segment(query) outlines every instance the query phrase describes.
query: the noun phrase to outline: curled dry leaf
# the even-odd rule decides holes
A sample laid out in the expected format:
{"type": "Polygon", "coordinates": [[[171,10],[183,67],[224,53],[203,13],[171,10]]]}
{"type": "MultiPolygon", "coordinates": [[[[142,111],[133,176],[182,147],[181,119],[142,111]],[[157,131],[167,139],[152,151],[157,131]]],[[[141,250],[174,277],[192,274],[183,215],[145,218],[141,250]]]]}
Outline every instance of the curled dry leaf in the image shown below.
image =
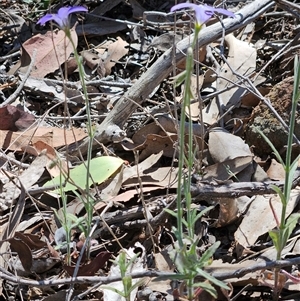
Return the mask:
{"type": "Polygon", "coordinates": [[[47,150],[46,155],[48,159],[48,164],[47,162],[46,168],[49,173],[52,177],[58,176],[60,173],[61,169],[66,170],[67,170],[67,163],[65,158],[60,157],[52,146],[42,141],[37,141],[37,142],[33,144],[33,146],[37,152],[39,154],[46,149],[47,150]]]}
{"type": "Polygon", "coordinates": [[[32,262],[33,260],[31,251],[29,247],[25,242],[18,238],[14,237],[7,240],[11,243],[10,244],[12,249],[12,251],[17,252],[19,259],[21,262],[23,267],[26,272],[30,272],[32,266],[32,262]]]}

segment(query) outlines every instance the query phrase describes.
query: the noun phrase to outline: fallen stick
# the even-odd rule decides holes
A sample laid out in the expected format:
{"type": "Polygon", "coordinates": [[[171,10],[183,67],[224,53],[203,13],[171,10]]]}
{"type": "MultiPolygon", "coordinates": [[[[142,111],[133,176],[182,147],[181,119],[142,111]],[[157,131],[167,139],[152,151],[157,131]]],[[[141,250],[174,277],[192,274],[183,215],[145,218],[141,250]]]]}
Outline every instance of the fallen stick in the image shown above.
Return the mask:
{"type": "MultiPolygon", "coordinates": [[[[137,105],[141,105],[153,91],[172,71],[173,66],[175,62],[179,62],[185,58],[185,54],[193,38],[192,36],[188,36],[177,44],[174,52],[172,47],[157,59],[157,60],[118,101],[114,107],[101,124],[97,125],[94,138],[93,147],[100,143],[119,142],[125,137],[125,133],[122,128],[127,120],[136,109],[137,105]]],[[[222,37],[223,31],[227,34],[243,27],[257,18],[276,3],[272,0],[256,0],[248,5],[247,5],[236,13],[236,18],[227,18],[221,23],[219,22],[205,28],[201,32],[198,38],[198,46],[202,47],[222,37]]],[[[72,155],[85,155],[87,152],[89,138],[85,138],[76,145],[71,145],[67,148],[67,152],[72,155]]]]}

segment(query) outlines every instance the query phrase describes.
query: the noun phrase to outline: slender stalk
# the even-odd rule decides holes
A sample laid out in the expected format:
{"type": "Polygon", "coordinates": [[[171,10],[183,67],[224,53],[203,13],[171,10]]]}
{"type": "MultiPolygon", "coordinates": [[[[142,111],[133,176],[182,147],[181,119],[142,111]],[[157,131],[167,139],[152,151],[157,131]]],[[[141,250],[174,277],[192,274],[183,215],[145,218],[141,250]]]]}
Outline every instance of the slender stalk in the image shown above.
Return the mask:
{"type": "MultiPolygon", "coordinates": [[[[81,84],[83,91],[85,101],[87,118],[87,130],[89,138],[88,142],[88,146],[86,166],[87,171],[86,182],[86,198],[85,205],[87,216],[87,234],[89,234],[91,229],[93,213],[93,202],[89,193],[90,183],[90,165],[92,157],[92,148],[94,132],[93,131],[91,119],[90,104],[88,96],[87,88],[84,75],[85,75],[82,62],[78,54],[76,47],[72,38],[70,29],[69,28],[65,30],[66,35],[70,41],[72,45],[74,52],[75,57],[78,67],[81,84]]],[[[87,246],[87,256],[89,259],[89,246],[87,246]]]]}
{"type": "MultiPolygon", "coordinates": [[[[293,178],[292,163],[292,148],[295,123],[296,119],[296,115],[297,105],[299,98],[300,66],[298,56],[295,56],[294,71],[294,84],[291,113],[290,115],[291,117],[289,127],[287,147],[286,156],[286,161],[284,165],[285,175],[285,181],[283,191],[283,195],[281,196],[282,208],[281,215],[281,219],[278,231],[278,242],[279,240],[277,251],[277,260],[281,260],[282,251],[286,244],[286,240],[290,237],[286,237],[287,226],[286,221],[286,215],[287,205],[289,201],[291,190],[291,183],[293,178]]],[[[274,288],[273,299],[278,301],[280,291],[278,287],[279,275],[279,268],[274,268],[274,288]]]]}

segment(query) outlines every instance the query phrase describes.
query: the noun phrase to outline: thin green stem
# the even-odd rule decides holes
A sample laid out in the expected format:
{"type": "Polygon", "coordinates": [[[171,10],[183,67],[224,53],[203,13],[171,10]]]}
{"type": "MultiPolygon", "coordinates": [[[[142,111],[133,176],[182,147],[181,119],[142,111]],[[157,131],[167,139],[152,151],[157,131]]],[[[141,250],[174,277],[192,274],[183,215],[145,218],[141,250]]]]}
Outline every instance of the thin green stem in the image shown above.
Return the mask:
{"type": "MultiPolygon", "coordinates": [[[[177,201],[177,224],[178,238],[179,248],[182,249],[183,245],[183,233],[182,222],[183,210],[181,202],[182,182],[184,183],[183,188],[184,186],[185,195],[187,195],[190,188],[189,182],[190,184],[190,166],[188,166],[188,179],[186,183],[186,178],[183,173],[185,158],[186,160],[185,153],[185,111],[188,107],[190,103],[190,95],[191,77],[193,66],[193,49],[189,48],[187,52],[186,67],[186,71],[185,88],[182,108],[181,111],[180,125],[178,142],[179,144],[179,173],[178,178],[177,201]]],[[[188,153],[190,153],[190,149],[192,149],[192,145],[189,145],[189,149],[188,153]]]]}
{"type": "MultiPolygon", "coordinates": [[[[89,193],[90,183],[90,167],[92,156],[92,150],[94,133],[93,131],[91,119],[90,104],[88,96],[87,87],[85,83],[85,74],[82,62],[80,58],[73,40],[71,36],[71,31],[67,28],[65,31],[66,36],[70,41],[72,45],[74,52],[76,62],[77,62],[81,84],[83,91],[85,102],[87,118],[87,130],[89,138],[88,145],[87,157],[86,166],[87,170],[86,185],[86,201],[85,205],[87,216],[87,234],[89,234],[91,229],[93,213],[93,202],[89,193]]],[[[89,245],[87,253],[89,258],[89,245]]]]}

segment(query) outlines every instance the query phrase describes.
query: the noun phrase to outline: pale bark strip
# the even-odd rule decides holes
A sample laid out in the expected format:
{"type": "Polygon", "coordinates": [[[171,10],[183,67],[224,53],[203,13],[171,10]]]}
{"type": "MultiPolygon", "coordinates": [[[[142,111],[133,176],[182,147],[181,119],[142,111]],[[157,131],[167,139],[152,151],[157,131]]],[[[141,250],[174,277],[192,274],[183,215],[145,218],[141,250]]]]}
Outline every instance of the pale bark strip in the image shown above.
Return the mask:
{"type": "MultiPolygon", "coordinates": [[[[175,58],[173,48],[166,51],[139,79],[120,99],[115,106],[102,123],[97,126],[95,137],[94,145],[97,145],[97,141],[102,143],[115,142],[121,141],[126,136],[122,128],[127,120],[136,109],[136,103],[141,104],[164,79],[172,72],[173,64],[180,61],[185,58],[185,54],[193,38],[189,36],[176,44],[175,58]]],[[[272,0],[257,0],[244,7],[236,13],[236,18],[228,18],[223,21],[223,25],[219,22],[205,28],[201,32],[198,39],[199,47],[206,45],[218,39],[222,36],[223,30],[228,34],[238,29],[243,27],[257,18],[276,3],[272,0]]],[[[72,154],[86,154],[88,141],[86,137],[76,148],[70,147],[68,151],[72,154]]]]}

